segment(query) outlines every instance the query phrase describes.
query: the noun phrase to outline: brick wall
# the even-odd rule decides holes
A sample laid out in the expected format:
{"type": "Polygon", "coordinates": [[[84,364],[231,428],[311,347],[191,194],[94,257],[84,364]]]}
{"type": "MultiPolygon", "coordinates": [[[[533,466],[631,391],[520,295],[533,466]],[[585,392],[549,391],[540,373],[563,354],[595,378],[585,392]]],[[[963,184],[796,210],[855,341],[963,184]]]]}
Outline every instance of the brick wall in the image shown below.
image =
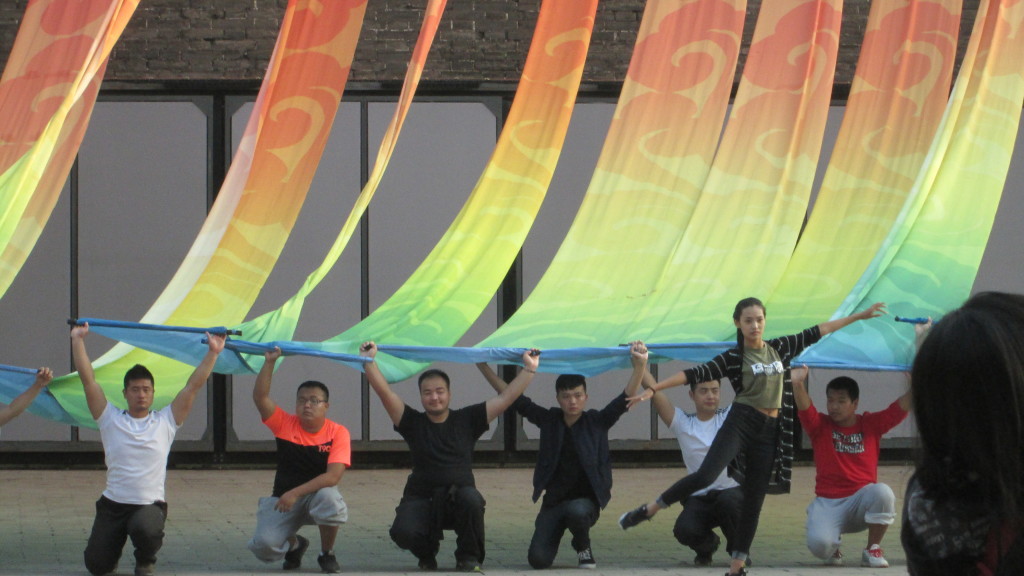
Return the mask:
{"type": "MultiPolygon", "coordinates": [[[[257,82],[265,71],[287,0],[143,0],[113,54],[106,78],[108,82],[134,83],[192,81],[223,81],[251,84],[257,82]]],[[[520,75],[539,6],[539,0],[450,0],[424,75],[424,82],[435,84],[473,82],[515,83],[520,75]]],[[[418,32],[425,0],[369,0],[365,23],[351,77],[352,82],[398,82],[403,78],[406,64],[418,32]]],[[[621,81],[628,63],[645,1],[641,0],[605,0],[599,5],[592,47],[584,75],[584,82],[613,83],[621,81]]],[[[844,9],[840,54],[836,78],[837,86],[850,84],[869,7],[869,0],[847,0],[844,9]]],[[[0,4],[0,63],[5,63],[27,0],[3,0],[0,4]]],[[[979,0],[965,0],[961,48],[962,53],[979,0]]],[[[761,0],[749,0],[744,46],[748,45],[761,0]]]]}

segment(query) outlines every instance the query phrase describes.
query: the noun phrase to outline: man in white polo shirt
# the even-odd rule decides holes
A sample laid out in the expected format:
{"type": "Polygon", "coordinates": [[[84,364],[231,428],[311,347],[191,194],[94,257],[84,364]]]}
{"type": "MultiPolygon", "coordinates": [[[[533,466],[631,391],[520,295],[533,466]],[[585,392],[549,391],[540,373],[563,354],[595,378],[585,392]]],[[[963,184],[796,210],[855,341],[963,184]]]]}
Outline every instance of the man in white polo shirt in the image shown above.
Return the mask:
{"type": "Polygon", "coordinates": [[[96,505],[96,516],[84,555],[86,567],[95,576],[115,571],[126,541],[130,537],[135,548],[135,576],[148,576],[155,573],[156,554],[162,546],[167,508],[164,494],[167,458],[176,432],[189,414],[196,396],[205,384],[224,345],[225,336],[206,334],[209,351],[171,404],[155,412],[150,410],[154,397],[154,378],[143,365],[135,365],[125,373],[123,394],[129,408],[123,411],[107,401],[103,390],[96,380],[83,340],[90,330],[86,324],[72,328],[71,338],[74,363],[81,379],[88,407],[99,428],[107,469],[107,486],[96,505]]]}

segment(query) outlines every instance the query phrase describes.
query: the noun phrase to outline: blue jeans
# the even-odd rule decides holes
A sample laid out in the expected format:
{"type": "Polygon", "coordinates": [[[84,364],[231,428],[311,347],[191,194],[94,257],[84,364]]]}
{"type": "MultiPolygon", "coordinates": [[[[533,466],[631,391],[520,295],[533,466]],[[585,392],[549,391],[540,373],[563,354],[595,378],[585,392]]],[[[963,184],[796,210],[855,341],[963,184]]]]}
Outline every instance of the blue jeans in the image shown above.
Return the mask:
{"type": "Polygon", "coordinates": [[[742,484],[743,500],[732,553],[734,558],[745,559],[749,553],[758,522],[775,458],[778,433],[777,418],[770,417],[750,406],[734,403],[722,427],[717,434],[700,468],[678,481],[662,494],[659,501],[667,506],[685,500],[695,492],[710,485],[737,455],[744,453],[746,468],[742,484]]]}
{"type": "Polygon", "coordinates": [[[529,547],[528,558],[530,566],[536,569],[548,568],[552,565],[559,548],[560,543],[566,529],[573,535],[572,544],[574,550],[579,551],[590,547],[590,529],[598,520],[600,511],[596,503],[589,498],[578,498],[565,501],[553,506],[543,506],[538,514],[535,523],[535,531],[529,547]]]}

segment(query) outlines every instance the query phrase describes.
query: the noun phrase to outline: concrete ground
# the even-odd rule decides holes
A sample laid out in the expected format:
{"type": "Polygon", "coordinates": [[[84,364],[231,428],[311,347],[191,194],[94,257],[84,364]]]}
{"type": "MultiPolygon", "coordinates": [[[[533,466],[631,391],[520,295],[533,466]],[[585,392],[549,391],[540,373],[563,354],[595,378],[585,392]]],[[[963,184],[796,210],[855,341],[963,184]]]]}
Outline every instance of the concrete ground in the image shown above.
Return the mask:
{"type": "MultiPolygon", "coordinates": [[[[280,565],[259,563],[245,547],[253,530],[257,498],[270,492],[273,470],[172,470],[168,472],[167,497],[170,505],[165,542],[157,566],[158,575],[261,574],[281,573],[280,565]]],[[[94,513],[93,504],[105,485],[103,470],[0,470],[0,574],[87,574],[81,558],[94,513]]],[[[724,574],[728,568],[724,548],[716,555],[713,567],[693,567],[693,553],[676,543],[670,532],[679,507],[661,512],[653,521],[624,532],[616,525],[619,514],[655,496],[685,472],[679,468],[617,468],[612,500],[591,533],[597,567],[591,575],[648,575],[675,574],[699,576],[724,574]]],[[[899,545],[899,518],[883,542],[891,569],[859,568],[865,534],[847,536],[847,567],[825,567],[808,553],[804,543],[805,508],[813,494],[814,468],[801,466],[794,471],[794,491],[788,496],[768,496],[751,554],[754,564],[750,576],[811,575],[841,576],[906,575],[904,555],[899,545]]],[[[346,471],[340,486],[351,511],[349,521],[340,533],[335,552],[345,574],[418,574],[415,558],[393,545],[387,532],[408,471],[404,470],[356,470],[346,471]]],[[[487,557],[483,569],[489,575],[537,574],[525,561],[537,505],[530,501],[532,468],[492,468],[477,470],[477,484],[487,500],[486,524],[487,557]]],[[[880,469],[880,480],[889,484],[897,494],[899,510],[910,467],[887,466],[880,469]]],[[[566,537],[552,573],[578,573],[575,556],[566,537]]],[[[301,532],[313,542],[301,568],[293,573],[319,573],[314,552],[318,538],[315,528],[307,527],[301,532]]],[[[438,557],[442,574],[453,569],[454,534],[448,532],[438,557]]],[[[118,574],[133,574],[134,561],[128,544],[118,574]]]]}

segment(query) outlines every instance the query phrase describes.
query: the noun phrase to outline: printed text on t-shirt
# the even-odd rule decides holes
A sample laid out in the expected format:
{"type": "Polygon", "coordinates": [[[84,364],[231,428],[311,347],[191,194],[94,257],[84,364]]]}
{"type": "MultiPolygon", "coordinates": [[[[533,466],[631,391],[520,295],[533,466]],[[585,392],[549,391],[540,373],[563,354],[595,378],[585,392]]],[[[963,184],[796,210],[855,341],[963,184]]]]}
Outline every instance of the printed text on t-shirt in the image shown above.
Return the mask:
{"type": "Polygon", "coordinates": [[[835,451],[838,453],[856,454],[865,452],[863,436],[863,433],[844,434],[836,430],[832,430],[832,435],[835,451]]]}
{"type": "Polygon", "coordinates": [[[751,368],[754,375],[762,374],[771,375],[782,373],[784,370],[783,362],[779,361],[775,361],[770,363],[755,363],[751,364],[751,368]]]}

